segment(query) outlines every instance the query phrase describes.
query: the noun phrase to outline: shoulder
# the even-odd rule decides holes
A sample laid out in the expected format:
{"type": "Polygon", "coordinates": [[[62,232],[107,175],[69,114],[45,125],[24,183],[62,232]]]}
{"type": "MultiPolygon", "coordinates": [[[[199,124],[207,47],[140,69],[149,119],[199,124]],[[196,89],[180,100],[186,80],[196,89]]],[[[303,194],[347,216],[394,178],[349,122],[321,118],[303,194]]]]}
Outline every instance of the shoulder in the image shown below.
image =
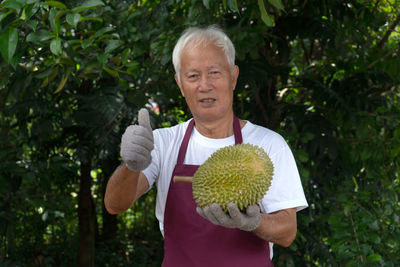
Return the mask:
{"type": "Polygon", "coordinates": [[[271,155],[289,147],[285,139],[278,133],[272,130],[262,126],[254,124],[249,121],[245,125],[242,130],[244,140],[244,143],[248,143],[256,145],[263,147],[266,152],[271,155]]]}
{"type": "Polygon", "coordinates": [[[183,122],[173,126],[162,128],[155,129],[153,132],[156,141],[158,139],[163,141],[172,140],[177,138],[184,137],[183,136],[187,128],[190,121],[190,120],[183,122]]]}

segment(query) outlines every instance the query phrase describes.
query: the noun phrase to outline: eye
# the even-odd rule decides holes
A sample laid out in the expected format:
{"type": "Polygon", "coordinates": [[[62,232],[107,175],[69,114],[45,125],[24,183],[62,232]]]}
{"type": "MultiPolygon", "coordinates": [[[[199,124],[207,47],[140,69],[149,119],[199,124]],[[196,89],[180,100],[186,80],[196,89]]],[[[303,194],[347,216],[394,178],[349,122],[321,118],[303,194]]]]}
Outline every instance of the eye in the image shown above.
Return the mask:
{"type": "Polygon", "coordinates": [[[210,71],[209,74],[211,77],[216,78],[220,76],[221,74],[221,72],[216,70],[212,71],[210,71]]]}
{"type": "Polygon", "coordinates": [[[189,80],[196,80],[199,76],[199,74],[195,73],[191,73],[193,74],[188,74],[187,77],[189,80]]]}

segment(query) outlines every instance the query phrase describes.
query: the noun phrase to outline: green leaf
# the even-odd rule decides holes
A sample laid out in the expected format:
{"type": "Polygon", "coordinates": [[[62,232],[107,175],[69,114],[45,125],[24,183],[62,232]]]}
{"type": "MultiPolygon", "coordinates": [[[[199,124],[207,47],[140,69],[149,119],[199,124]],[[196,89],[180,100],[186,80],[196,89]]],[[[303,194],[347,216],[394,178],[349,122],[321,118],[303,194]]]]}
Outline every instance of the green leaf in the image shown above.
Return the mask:
{"type": "Polygon", "coordinates": [[[269,27],[270,27],[274,26],[274,22],[273,20],[268,14],[265,7],[264,0],[258,0],[258,4],[261,14],[261,18],[264,23],[269,27]]]}
{"type": "Polygon", "coordinates": [[[68,68],[66,72],[63,76],[55,92],[54,92],[55,94],[58,93],[64,88],[65,84],[67,81],[72,71],[72,68],[68,68]]]}
{"type": "Polygon", "coordinates": [[[302,150],[297,150],[296,153],[296,158],[301,162],[307,162],[309,161],[309,157],[306,151],[302,150]]]}
{"type": "Polygon", "coordinates": [[[44,78],[49,76],[53,71],[53,68],[49,68],[35,75],[34,77],[38,79],[44,79],[44,78]]]}
{"type": "Polygon", "coordinates": [[[235,12],[239,13],[238,5],[237,4],[237,0],[228,0],[228,5],[231,10],[235,12]]]}
{"type": "Polygon", "coordinates": [[[16,12],[12,10],[7,11],[9,12],[3,13],[4,12],[0,13],[0,22],[10,14],[16,12]]]}
{"type": "Polygon", "coordinates": [[[222,3],[223,1],[223,6],[226,11],[227,7],[227,0],[223,0],[222,3]]]}
{"type": "Polygon", "coordinates": [[[129,58],[131,54],[131,50],[130,48],[126,48],[122,53],[121,58],[122,58],[122,62],[124,65],[128,63],[129,58]]]}
{"type": "Polygon", "coordinates": [[[391,152],[390,154],[392,158],[397,158],[398,156],[399,154],[400,156],[400,146],[398,145],[393,147],[392,146],[391,152]]]}
{"type": "Polygon", "coordinates": [[[284,8],[283,4],[282,4],[281,0],[269,0],[269,4],[270,3],[275,7],[280,10],[283,10],[284,8]]]}
{"type": "Polygon", "coordinates": [[[58,55],[61,53],[61,40],[60,38],[56,38],[52,40],[50,44],[50,49],[53,54],[58,55]]]}
{"type": "MultiPolygon", "coordinates": [[[[8,84],[10,76],[11,76],[11,69],[9,65],[4,61],[0,62],[0,89],[3,89],[8,84]]],[[[0,152],[0,154],[4,153],[6,152],[0,152]]],[[[1,159],[1,154],[0,157],[1,159]]]]}
{"type": "Polygon", "coordinates": [[[347,206],[346,204],[343,208],[343,212],[346,217],[349,217],[351,214],[352,209],[351,211],[351,206],[349,203],[347,206]]]}
{"type": "Polygon", "coordinates": [[[308,180],[310,176],[310,172],[309,170],[305,168],[300,165],[299,166],[299,171],[300,175],[303,180],[308,180]]]}
{"type": "Polygon", "coordinates": [[[55,7],[61,9],[66,9],[67,7],[62,3],[58,1],[49,1],[42,3],[42,5],[46,5],[55,7]]]}
{"type": "Polygon", "coordinates": [[[106,27],[102,28],[95,33],[91,38],[95,39],[103,35],[108,32],[112,31],[115,29],[112,27],[106,27]]]}
{"type": "Polygon", "coordinates": [[[4,8],[8,8],[16,10],[18,10],[22,8],[22,4],[19,1],[15,0],[7,0],[3,2],[0,5],[0,7],[4,8]]]}
{"type": "Polygon", "coordinates": [[[118,71],[114,70],[111,69],[107,67],[103,67],[103,69],[113,77],[114,77],[114,78],[119,76],[118,73],[118,71]]]}
{"type": "Polygon", "coordinates": [[[105,52],[108,53],[109,53],[117,48],[123,44],[124,42],[120,40],[111,40],[105,49],[105,52]]]}
{"type": "Polygon", "coordinates": [[[32,4],[28,5],[26,5],[23,9],[22,13],[20,18],[23,20],[28,20],[37,12],[37,8],[33,8],[36,7],[32,4]]]}
{"type": "Polygon", "coordinates": [[[99,64],[100,62],[101,67],[104,67],[106,65],[109,55],[110,54],[104,53],[100,54],[99,53],[97,57],[99,64]]]}
{"type": "Polygon", "coordinates": [[[203,0],[203,4],[208,10],[210,7],[210,0],[203,0]]]}
{"type": "Polygon", "coordinates": [[[98,17],[82,17],[81,21],[94,21],[103,22],[103,19],[98,17]]]}
{"type": "Polygon", "coordinates": [[[93,39],[89,38],[90,39],[86,39],[82,40],[81,46],[84,50],[85,49],[90,46],[93,42],[93,39]]]}
{"type": "Polygon", "coordinates": [[[15,69],[20,62],[21,62],[21,58],[22,58],[24,54],[24,50],[18,49],[20,50],[16,50],[16,52],[12,58],[11,59],[11,63],[10,61],[11,66],[15,69]]]}
{"type": "Polygon", "coordinates": [[[38,21],[34,20],[29,20],[27,23],[28,26],[32,28],[33,32],[34,30],[35,32],[38,24],[38,21]]]}
{"type": "Polygon", "coordinates": [[[400,139],[400,128],[396,128],[393,133],[394,138],[396,139],[400,139]]]}
{"type": "Polygon", "coordinates": [[[136,61],[132,61],[126,64],[127,68],[128,66],[127,73],[129,73],[131,75],[136,76],[139,69],[139,65],[141,65],[136,61]]]}
{"type": "Polygon", "coordinates": [[[355,187],[355,191],[358,191],[359,190],[359,186],[357,181],[355,177],[353,175],[352,180],[353,182],[355,187]]]}
{"type": "Polygon", "coordinates": [[[74,12],[78,12],[78,13],[84,10],[85,10],[97,7],[98,6],[104,6],[104,3],[102,1],[98,0],[87,0],[81,5],[72,9],[74,12]]]}
{"type": "Polygon", "coordinates": [[[73,27],[74,28],[76,28],[77,25],[81,17],[82,16],[78,13],[71,13],[67,15],[66,18],[67,23],[73,27]]]}
{"type": "Polygon", "coordinates": [[[53,8],[52,8],[49,13],[49,20],[52,31],[58,36],[60,29],[60,23],[59,19],[57,15],[57,10],[53,8]]]}
{"type": "Polygon", "coordinates": [[[0,50],[1,54],[6,62],[11,63],[11,62],[16,50],[18,41],[18,33],[17,29],[10,27],[8,27],[1,33],[0,38],[0,50]]]}
{"type": "Polygon", "coordinates": [[[376,254],[373,254],[367,257],[367,261],[380,261],[382,259],[381,255],[374,253],[376,254]]]}
{"type": "Polygon", "coordinates": [[[46,30],[42,29],[39,30],[31,33],[26,37],[26,41],[31,42],[36,44],[40,44],[43,42],[52,38],[52,33],[46,30]]]}
{"type": "Polygon", "coordinates": [[[44,78],[46,79],[43,79],[43,81],[41,85],[42,88],[48,85],[49,83],[50,82],[57,76],[59,69],[60,68],[56,67],[51,69],[51,73],[44,78]]]}
{"type": "Polygon", "coordinates": [[[306,143],[310,141],[314,138],[314,134],[307,132],[303,134],[302,133],[300,139],[302,143],[306,143]]]}

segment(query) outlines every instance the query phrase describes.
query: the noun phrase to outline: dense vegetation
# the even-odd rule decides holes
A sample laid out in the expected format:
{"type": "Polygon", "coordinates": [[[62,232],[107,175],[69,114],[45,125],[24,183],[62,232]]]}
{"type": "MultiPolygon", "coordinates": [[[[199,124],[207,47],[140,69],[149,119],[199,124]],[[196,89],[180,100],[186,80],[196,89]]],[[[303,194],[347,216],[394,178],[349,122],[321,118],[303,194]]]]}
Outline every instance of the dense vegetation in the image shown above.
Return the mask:
{"type": "Polygon", "coordinates": [[[400,262],[400,59],[400,2],[395,0],[248,0],[196,1],[192,0],[134,1],[95,0],[79,1],[4,0],[0,7],[0,266],[159,266],[162,258],[162,241],[154,215],[154,189],[123,215],[112,216],[105,212],[102,200],[107,179],[119,164],[119,142],[124,129],[136,119],[137,110],[146,105],[151,109],[153,128],[173,125],[191,117],[174,81],[171,54],[173,46],[182,31],[189,25],[219,24],[226,30],[236,46],[240,77],[235,93],[235,111],[238,116],[280,132],[287,140],[295,155],[310,207],[298,214],[298,235],[294,244],[285,250],[275,245],[275,266],[399,266],[400,262]]]}

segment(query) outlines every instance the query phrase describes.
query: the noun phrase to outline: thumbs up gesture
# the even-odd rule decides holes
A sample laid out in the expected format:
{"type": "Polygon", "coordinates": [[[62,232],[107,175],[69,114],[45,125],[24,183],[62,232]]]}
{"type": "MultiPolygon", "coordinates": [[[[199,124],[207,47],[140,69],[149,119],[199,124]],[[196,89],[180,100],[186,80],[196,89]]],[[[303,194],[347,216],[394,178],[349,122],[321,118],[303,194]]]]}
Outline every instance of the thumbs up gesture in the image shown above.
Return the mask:
{"type": "Polygon", "coordinates": [[[149,114],[146,109],[142,108],[138,114],[138,125],[132,125],[128,126],[121,138],[121,147],[120,154],[124,162],[128,168],[133,171],[138,172],[146,168],[151,162],[151,152],[154,147],[154,142],[152,129],[150,123],[149,114]]]}

